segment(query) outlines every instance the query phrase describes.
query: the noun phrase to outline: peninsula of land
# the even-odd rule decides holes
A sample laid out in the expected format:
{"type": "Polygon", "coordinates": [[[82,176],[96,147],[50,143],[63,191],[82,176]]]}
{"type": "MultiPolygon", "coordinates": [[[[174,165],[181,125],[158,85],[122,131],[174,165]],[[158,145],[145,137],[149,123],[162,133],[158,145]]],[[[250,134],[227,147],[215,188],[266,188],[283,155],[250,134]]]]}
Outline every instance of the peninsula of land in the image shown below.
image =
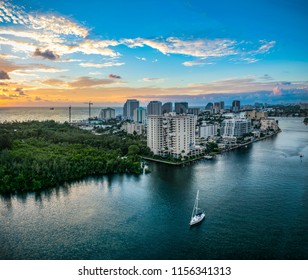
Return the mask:
{"type": "Polygon", "coordinates": [[[124,133],[96,135],[89,131],[72,126],[67,123],[61,124],[51,121],[33,121],[29,122],[22,122],[4,123],[0,124],[0,194],[8,194],[29,191],[37,191],[48,188],[57,186],[70,181],[83,178],[86,176],[119,173],[127,173],[138,174],[142,173],[141,159],[140,155],[150,155],[150,152],[146,145],[146,143],[139,135],[128,135],[124,133]]]}

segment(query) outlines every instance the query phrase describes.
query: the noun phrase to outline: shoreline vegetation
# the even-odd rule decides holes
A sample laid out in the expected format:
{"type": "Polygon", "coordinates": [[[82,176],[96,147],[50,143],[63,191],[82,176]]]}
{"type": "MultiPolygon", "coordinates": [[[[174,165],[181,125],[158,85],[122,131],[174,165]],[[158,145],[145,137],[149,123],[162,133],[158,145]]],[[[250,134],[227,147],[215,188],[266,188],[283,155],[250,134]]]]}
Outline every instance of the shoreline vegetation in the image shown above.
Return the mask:
{"type": "Polygon", "coordinates": [[[143,161],[145,160],[158,162],[171,165],[184,165],[202,159],[214,157],[218,154],[246,146],[273,136],[281,131],[272,132],[268,135],[239,144],[235,144],[225,149],[219,149],[217,143],[208,143],[205,152],[201,155],[176,159],[170,157],[166,158],[154,156],[148,147],[144,136],[129,134],[123,132],[99,134],[73,126],[67,123],[59,123],[51,121],[39,121],[17,122],[0,123],[0,194],[11,194],[38,191],[54,187],[90,176],[95,176],[111,174],[134,174],[149,173],[150,171],[143,161]]]}
{"type": "Polygon", "coordinates": [[[147,147],[145,139],[137,135],[128,135],[124,133],[96,135],[91,132],[72,126],[67,123],[61,124],[54,121],[31,121],[25,122],[0,123],[0,194],[11,194],[25,192],[38,191],[49,188],[58,186],[64,183],[84,178],[88,176],[102,175],[119,173],[140,174],[143,172],[141,155],[152,155],[148,147],[147,147]]]}

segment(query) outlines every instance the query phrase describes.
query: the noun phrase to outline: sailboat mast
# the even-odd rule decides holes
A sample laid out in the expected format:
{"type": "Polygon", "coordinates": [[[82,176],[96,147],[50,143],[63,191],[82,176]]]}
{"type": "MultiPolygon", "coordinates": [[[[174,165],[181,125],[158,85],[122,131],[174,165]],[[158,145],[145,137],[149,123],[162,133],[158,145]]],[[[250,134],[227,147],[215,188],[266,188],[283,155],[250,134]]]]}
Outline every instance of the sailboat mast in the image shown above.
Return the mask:
{"type": "Polygon", "coordinates": [[[199,190],[197,191],[196,204],[196,213],[197,215],[198,207],[199,193],[199,190]]]}
{"type": "Polygon", "coordinates": [[[199,195],[199,191],[198,189],[197,194],[194,205],[192,213],[192,217],[190,218],[192,218],[197,214],[198,204],[199,195]]]}
{"type": "Polygon", "coordinates": [[[195,201],[193,210],[192,215],[190,222],[190,226],[196,225],[202,222],[205,217],[205,215],[204,211],[199,208],[198,207],[199,194],[199,190],[198,189],[195,201]]]}

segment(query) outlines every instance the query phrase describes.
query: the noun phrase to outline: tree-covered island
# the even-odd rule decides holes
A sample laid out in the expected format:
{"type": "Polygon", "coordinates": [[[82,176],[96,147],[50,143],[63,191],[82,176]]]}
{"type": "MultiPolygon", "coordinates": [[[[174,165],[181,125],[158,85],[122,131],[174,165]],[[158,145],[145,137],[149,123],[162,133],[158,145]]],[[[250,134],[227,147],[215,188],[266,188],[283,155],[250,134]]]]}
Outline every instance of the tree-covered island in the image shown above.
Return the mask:
{"type": "Polygon", "coordinates": [[[142,172],[140,155],[151,155],[151,151],[147,148],[145,139],[137,135],[128,135],[122,132],[96,135],[89,131],[83,130],[72,126],[67,123],[61,124],[51,121],[33,121],[29,122],[22,122],[4,123],[0,124],[0,194],[9,193],[14,193],[28,191],[35,191],[56,186],[70,181],[83,178],[86,176],[119,173],[128,173],[139,174],[142,172]]]}

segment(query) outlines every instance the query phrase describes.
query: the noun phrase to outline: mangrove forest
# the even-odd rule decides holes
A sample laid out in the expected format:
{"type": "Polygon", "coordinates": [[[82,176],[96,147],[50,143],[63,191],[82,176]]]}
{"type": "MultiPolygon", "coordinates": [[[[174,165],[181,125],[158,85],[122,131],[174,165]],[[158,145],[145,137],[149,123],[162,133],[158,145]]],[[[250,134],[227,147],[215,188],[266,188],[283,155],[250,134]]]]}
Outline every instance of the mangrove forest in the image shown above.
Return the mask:
{"type": "Polygon", "coordinates": [[[67,123],[61,124],[54,121],[30,121],[27,122],[0,123],[0,193],[15,193],[29,191],[35,191],[56,186],[74,180],[83,178],[87,176],[120,173],[126,173],[139,174],[142,172],[141,165],[141,156],[152,155],[149,149],[146,145],[145,139],[137,135],[129,135],[123,132],[96,135],[89,131],[78,128],[67,123]]]}

